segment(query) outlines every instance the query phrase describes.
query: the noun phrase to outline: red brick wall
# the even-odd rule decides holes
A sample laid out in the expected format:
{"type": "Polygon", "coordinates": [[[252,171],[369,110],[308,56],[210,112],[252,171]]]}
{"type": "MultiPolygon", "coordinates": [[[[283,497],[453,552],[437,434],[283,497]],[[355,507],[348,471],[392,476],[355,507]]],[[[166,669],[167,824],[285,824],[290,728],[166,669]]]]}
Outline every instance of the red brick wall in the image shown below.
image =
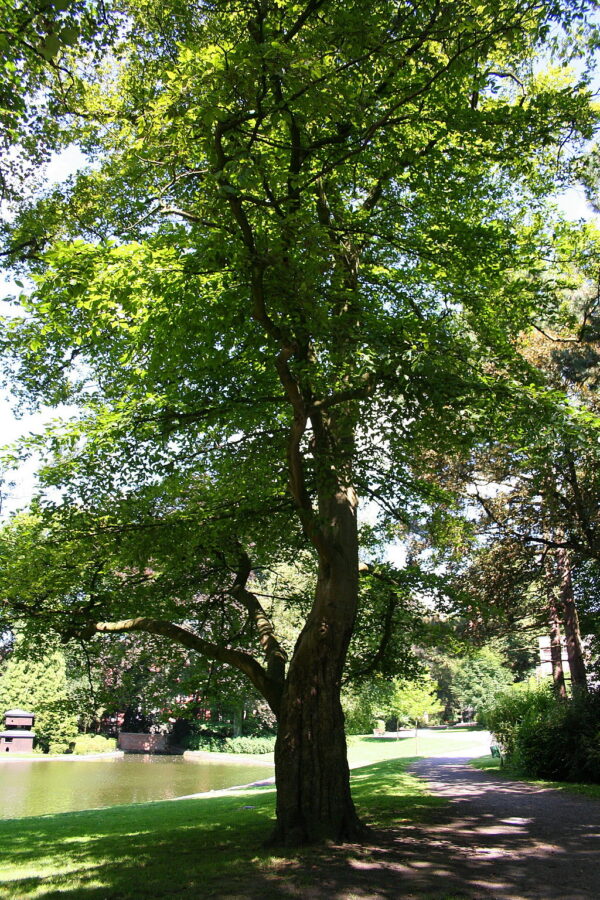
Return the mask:
{"type": "Polygon", "coordinates": [[[13,728],[24,727],[28,729],[28,730],[33,727],[33,717],[6,716],[5,721],[5,726],[7,730],[13,728]]]}
{"type": "Polygon", "coordinates": [[[144,752],[148,753],[157,752],[165,752],[168,748],[168,736],[160,734],[145,734],[120,732],[118,739],[118,748],[127,752],[144,752]]]}

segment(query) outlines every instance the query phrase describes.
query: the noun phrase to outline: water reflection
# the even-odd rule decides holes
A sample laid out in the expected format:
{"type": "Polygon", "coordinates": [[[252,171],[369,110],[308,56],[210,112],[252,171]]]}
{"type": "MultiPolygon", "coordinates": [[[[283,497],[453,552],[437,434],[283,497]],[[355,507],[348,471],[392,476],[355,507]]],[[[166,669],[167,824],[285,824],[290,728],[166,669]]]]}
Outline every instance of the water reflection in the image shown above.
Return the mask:
{"type": "Polygon", "coordinates": [[[274,773],[272,767],[225,763],[188,761],[180,757],[150,756],[127,756],[115,759],[70,761],[72,760],[34,761],[22,760],[0,764],[0,818],[13,818],[166,799],[248,783],[267,778],[274,773]]]}

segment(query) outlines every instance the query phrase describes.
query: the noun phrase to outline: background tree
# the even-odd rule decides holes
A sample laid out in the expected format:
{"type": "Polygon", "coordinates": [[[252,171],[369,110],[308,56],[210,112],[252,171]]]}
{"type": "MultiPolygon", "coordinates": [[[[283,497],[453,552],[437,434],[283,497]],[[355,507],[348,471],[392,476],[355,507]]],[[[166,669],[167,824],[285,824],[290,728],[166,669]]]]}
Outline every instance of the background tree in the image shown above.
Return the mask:
{"type": "Polygon", "coordinates": [[[357,684],[349,684],[344,686],[342,693],[342,704],[344,713],[346,732],[351,735],[358,735],[371,734],[378,720],[387,718],[394,683],[378,674],[357,684]]]}
{"type": "Polygon", "coordinates": [[[426,674],[417,679],[412,680],[402,679],[396,679],[393,683],[393,691],[390,699],[389,714],[396,718],[397,724],[401,722],[406,725],[418,723],[428,723],[431,718],[436,716],[443,711],[444,706],[437,696],[437,684],[426,674]]]}
{"type": "Polygon", "coordinates": [[[514,677],[498,653],[485,648],[472,654],[464,659],[457,668],[452,685],[452,689],[456,704],[461,712],[461,716],[469,720],[473,719],[477,711],[488,705],[514,681],[514,677]]]}
{"type": "Polygon", "coordinates": [[[92,67],[85,42],[56,59],[77,73],[76,90],[60,109],[70,140],[95,159],[67,185],[20,204],[7,231],[6,258],[35,278],[23,319],[13,321],[4,343],[21,396],[32,402],[79,404],[81,412],[69,425],[47,432],[41,490],[50,488],[30,517],[16,520],[3,535],[3,596],[8,610],[79,638],[138,630],[159,635],[244,672],[277,715],[277,839],[290,842],[328,837],[353,839],[363,833],[350,794],[339,686],[359,607],[358,497],[372,498],[405,521],[432,489],[412,471],[426,451],[451,452],[526,416],[531,368],[520,358],[515,338],[555,297],[541,278],[553,246],[543,199],[567,173],[573,138],[590,136],[595,120],[584,85],[560,72],[540,73],[537,52],[551,53],[551,36],[569,30],[568,52],[580,53],[584,5],[544,3],[428,2],[399,7],[391,2],[215,3],[128,0],[106,10],[115,28],[104,66],[92,67]],[[257,592],[254,573],[294,559],[301,550],[312,554],[317,588],[289,661],[257,592]]]}
{"type": "Polygon", "coordinates": [[[509,633],[514,627],[536,634],[550,633],[556,691],[561,696],[565,691],[561,657],[561,635],[567,648],[572,685],[586,690],[586,667],[579,623],[580,612],[590,635],[596,631],[591,594],[577,588],[578,574],[597,570],[598,491],[597,302],[597,232],[594,226],[575,229],[567,224],[559,245],[567,265],[565,276],[552,284],[560,303],[520,338],[523,356],[534,366],[536,380],[555,392],[558,401],[552,419],[543,421],[533,415],[534,429],[521,428],[517,437],[508,430],[494,442],[481,442],[450,459],[434,454],[422,463],[423,470],[442,493],[429,510],[421,533],[421,551],[435,552],[428,565],[445,565],[451,576],[454,609],[469,620],[471,634],[509,633]]]}
{"type": "Polygon", "coordinates": [[[24,655],[18,650],[1,665],[0,672],[0,714],[12,708],[20,708],[35,713],[35,745],[45,752],[66,752],[77,734],[77,721],[69,692],[64,655],[58,649],[51,649],[42,659],[24,655]]]}

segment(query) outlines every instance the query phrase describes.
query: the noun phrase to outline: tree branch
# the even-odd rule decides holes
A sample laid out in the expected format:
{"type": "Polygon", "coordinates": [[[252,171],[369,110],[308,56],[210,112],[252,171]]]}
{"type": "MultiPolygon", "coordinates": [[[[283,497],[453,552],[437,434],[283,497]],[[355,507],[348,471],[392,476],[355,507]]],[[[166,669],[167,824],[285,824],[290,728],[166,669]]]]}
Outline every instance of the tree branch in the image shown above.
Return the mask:
{"type": "Polygon", "coordinates": [[[530,533],[522,534],[506,527],[504,523],[494,514],[485,500],[476,489],[475,497],[481,505],[489,519],[504,533],[516,541],[522,543],[537,543],[547,547],[562,549],[573,549],[577,551],[581,551],[582,547],[580,542],[572,538],[564,541],[556,541],[546,537],[534,535],[530,533]]]}
{"type": "Polygon", "coordinates": [[[294,24],[284,36],[282,39],[284,43],[289,43],[302,28],[311,15],[326,3],[326,0],[310,0],[307,5],[294,24]]]}
{"type": "Polygon", "coordinates": [[[262,666],[249,654],[243,651],[225,648],[204,639],[188,629],[166,620],[137,617],[117,621],[92,623],[80,632],[85,637],[90,637],[95,633],[117,633],[139,631],[166,637],[201,654],[207,658],[219,661],[232,666],[244,673],[267,701],[275,715],[278,716],[281,696],[281,686],[274,682],[262,666]]]}
{"type": "Polygon", "coordinates": [[[261,645],[264,650],[267,666],[267,676],[283,687],[287,660],[287,654],[276,637],[273,625],[255,594],[247,589],[246,585],[251,572],[251,562],[246,552],[240,547],[240,564],[231,593],[248,611],[256,627],[261,645]]]}

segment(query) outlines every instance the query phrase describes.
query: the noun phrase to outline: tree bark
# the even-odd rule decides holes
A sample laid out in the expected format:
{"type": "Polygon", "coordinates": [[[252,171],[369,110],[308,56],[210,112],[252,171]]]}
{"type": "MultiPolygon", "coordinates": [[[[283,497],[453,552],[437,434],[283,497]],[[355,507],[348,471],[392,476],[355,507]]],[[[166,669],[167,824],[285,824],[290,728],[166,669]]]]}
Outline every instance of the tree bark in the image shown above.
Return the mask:
{"type": "Polygon", "coordinates": [[[233,714],[233,738],[241,737],[243,733],[243,728],[244,708],[243,704],[234,705],[233,714]]]}
{"type": "Polygon", "coordinates": [[[558,549],[557,554],[557,563],[559,572],[560,592],[560,600],[562,608],[565,638],[573,691],[580,690],[587,691],[587,676],[582,643],[572,581],[569,553],[566,549],[558,549]]]}
{"type": "Polygon", "coordinates": [[[332,525],[332,549],[328,559],[321,559],[314,606],[297,641],[285,684],[280,711],[275,757],[277,792],[277,821],[273,841],[289,845],[324,840],[356,840],[367,832],[359,820],[351,797],[343,714],[340,701],[342,671],[355,619],[358,594],[358,546],[356,520],[356,503],[352,492],[339,489],[329,502],[328,520],[332,525]]]}
{"type": "Polygon", "coordinates": [[[554,564],[556,554],[545,553],[544,558],[544,568],[547,598],[548,602],[548,620],[550,636],[550,654],[553,682],[553,690],[556,697],[565,700],[567,695],[562,660],[562,639],[560,625],[560,614],[557,599],[556,570],[554,564]]]}
{"type": "Polygon", "coordinates": [[[562,699],[566,699],[566,690],[563,666],[562,663],[562,644],[559,617],[555,599],[550,590],[549,616],[550,636],[550,649],[553,683],[553,688],[555,696],[562,699]]]}

